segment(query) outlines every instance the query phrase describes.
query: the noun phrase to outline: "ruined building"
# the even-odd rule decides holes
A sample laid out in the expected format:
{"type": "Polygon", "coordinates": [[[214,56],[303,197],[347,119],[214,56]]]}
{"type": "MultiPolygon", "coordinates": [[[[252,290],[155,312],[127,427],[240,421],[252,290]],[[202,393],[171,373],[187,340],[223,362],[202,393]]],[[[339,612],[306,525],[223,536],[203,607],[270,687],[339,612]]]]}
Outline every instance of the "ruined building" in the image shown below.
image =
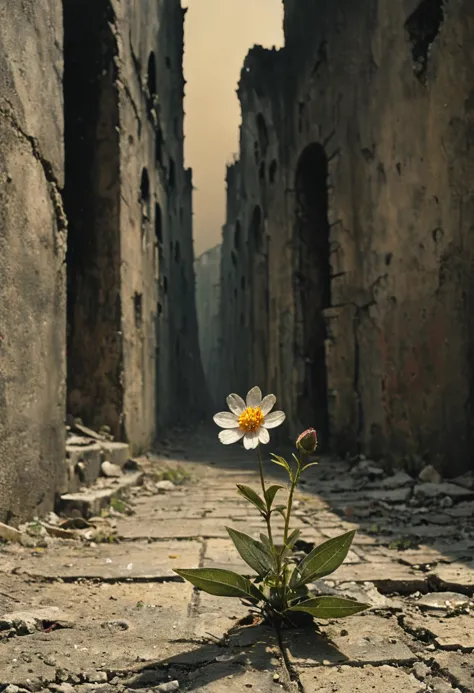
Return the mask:
{"type": "Polygon", "coordinates": [[[0,23],[0,518],[13,521],[52,508],[56,494],[67,489],[64,446],[64,426],[66,411],[93,427],[107,424],[118,439],[128,441],[136,453],[150,448],[159,429],[179,421],[189,422],[198,419],[208,406],[199,356],[195,306],[192,234],[192,177],[183,164],[183,11],[180,0],[157,0],[136,4],[130,0],[27,0],[10,4],[0,23]]]}
{"type": "Polygon", "coordinates": [[[199,333],[199,341],[200,351],[204,373],[210,394],[214,397],[214,407],[218,406],[218,402],[215,396],[218,385],[219,369],[216,367],[220,359],[218,338],[219,330],[220,304],[220,280],[221,246],[217,245],[199,256],[195,261],[196,284],[196,302],[199,333]]]}
{"type": "Polygon", "coordinates": [[[284,0],[285,45],[280,51],[252,48],[244,64],[239,87],[242,117],[239,160],[227,170],[227,218],[222,242],[219,399],[232,390],[243,392],[254,383],[276,394],[288,415],[289,433],[316,424],[323,440],[339,453],[362,451],[371,456],[430,460],[449,475],[472,466],[474,387],[474,112],[473,69],[474,6],[470,0],[366,0],[284,0]]]}

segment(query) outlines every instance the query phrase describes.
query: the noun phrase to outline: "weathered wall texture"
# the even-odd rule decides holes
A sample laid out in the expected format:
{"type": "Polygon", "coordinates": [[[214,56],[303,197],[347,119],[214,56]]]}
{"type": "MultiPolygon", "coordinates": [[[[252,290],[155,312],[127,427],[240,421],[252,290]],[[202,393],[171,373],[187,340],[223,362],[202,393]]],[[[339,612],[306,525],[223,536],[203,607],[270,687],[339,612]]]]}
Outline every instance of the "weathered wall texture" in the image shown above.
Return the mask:
{"type": "Polygon", "coordinates": [[[63,150],[62,41],[62,9],[60,0],[26,0],[21,3],[10,3],[0,8],[0,520],[16,523],[32,515],[52,509],[56,492],[60,490],[65,479],[64,445],[65,365],[65,256],[66,228],[60,193],[64,176],[63,150]]]}
{"type": "Polygon", "coordinates": [[[229,171],[229,201],[222,256],[222,325],[229,338],[223,347],[222,380],[229,371],[242,390],[255,382],[283,397],[291,430],[314,423],[339,451],[361,449],[370,455],[424,456],[449,474],[472,465],[473,381],[473,324],[474,115],[473,68],[474,5],[468,0],[400,0],[370,0],[364,3],[347,0],[286,0],[285,5],[285,46],[279,53],[254,48],[245,63],[240,86],[242,117],[240,161],[229,171]],[[240,373],[234,370],[236,357],[245,362],[240,373]]]}
{"type": "Polygon", "coordinates": [[[195,261],[196,284],[196,303],[199,332],[199,343],[202,362],[207,385],[215,407],[218,405],[220,399],[218,394],[220,389],[219,372],[216,367],[220,357],[220,333],[219,329],[221,246],[217,245],[199,256],[195,261]]]}
{"type": "Polygon", "coordinates": [[[207,405],[202,369],[198,354],[198,341],[195,309],[192,234],[191,174],[183,167],[183,11],[179,0],[163,0],[141,3],[139,13],[131,0],[65,0],[66,192],[66,207],[70,221],[70,238],[68,255],[69,317],[68,409],[91,426],[109,425],[116,436],[128,440],[136,452],[152,445],[158,425],[164,426],[181,419],[197,418],[207,405]]]}

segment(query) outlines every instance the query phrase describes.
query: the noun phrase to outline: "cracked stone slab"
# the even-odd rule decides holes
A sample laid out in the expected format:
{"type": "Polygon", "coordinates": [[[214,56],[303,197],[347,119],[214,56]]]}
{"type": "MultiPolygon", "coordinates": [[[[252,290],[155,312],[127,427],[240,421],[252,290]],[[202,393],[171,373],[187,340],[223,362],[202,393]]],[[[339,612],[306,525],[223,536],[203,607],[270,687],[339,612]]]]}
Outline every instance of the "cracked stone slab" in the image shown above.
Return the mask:
{"type": "Polygon", "coordinates": [[[320,634],[315,630],[298,631],[284,634],[284,641],[290,662],[295,666],[304,667],[326,664],[336,665],[345,663],[354,665],[369,664],[379,665],[387,663],[406,665],[413,663],[417,658],[405,643],[406,635],[393,618],[389,619],[377,616],[369,615],[339,620],[332,625],[320,625],[320,634]]]}
{"type": "Polygon", "coordinates": [[[435,616],[418,614],[408,614],[403,617],[403,624],[408,630],[422,639],[426,639],[427,635],[434,640],[439,647],[445,649],[464,649],[469,650],[474,649],[474,616],[463,614],[451,617],[442,618],[438,615],[435,616]]]}
{"type": "Polygon", "coordinates": [[[433,658],[443,674],[448,676],[453,684],[460,687],[464,693],[474,693],[474,654],[461,654],[454,652],[444,653],[436,653],[433,658]]]}
{"type": "Polygon", "coordinates": [[[425,686],[418,681],[414,676],[394,667],[388,666],[373,667],[368,665],[362,669],[356,669],[346,666],[336,668],[328,667],[321,667],[302,671],[300,677],[304,693],[415,693],[421,693],[426,690],[425,686]]]}
{"type": "Polygon", "coordinates": [[[430,572],[430,575],[436,576],[441,582],[447,585],[468,588],[474,592],[474,561],[468,564],[460,563],[453,563],[446,565],[440,565],[430,572]]]}
{"type": "Polygon", "coordinates": [[[378,609],[384,609],[394,611],[400,611],[403,607],[403,600],[392,597],[387,597],[379,592],[373,583],[369,582],[359,583],[350,582],[346,583],[335,583],[329,578],[308,585],[309,589],[316,594],[332,594],[349,598],[368,604],[372,607],[378,609]]]}
{"type": "Polygon", "coordinates": [[[242,693],[246,691],[257,693],[272,693],[283,688],[278,684],[284,678],[281,670],[269,653],[265,656],[256,657],[258,653],[254,653],[244,666],[234,659],[216,662],[188,675],[184,680],[185,690],[191,690],[195,693],[222,693],[226,691],[230,693],[242,693]]]}
{"type": "Polygon", "coordinates": [[[194,568],[199,566],[200,543],[193,541],[179,541],[175,540],[150,544],[144,543],[122,544],[100,544],[93,546],[66,547],[62,546],[49,549],[34,557],[30,554],[23,555],[16,564],[16,571],[36,578],[72,580],[80,578],[104,580],[150,580],[179,579],[173,569],[180,567],[194,568]]]}
{"type": "Polygon", "coordinates": [[[364,582],[372,582],[382,593],[393,593],[398,592],[402,593],[413,592],[424,588],[426,584],[426,576],[413,570],[409,567],[397,563],[393,564],[388,569],[387,564],[384,562],[379,564],[375,563],[362,563],[349,565],[343,564],[331,575],[331,580],[337,582],[353,582],[357,583],[364,582]]]}
{"type": "Polygon", "coordinates": [[[28,608],[36,607],[40,604],[59,605],[64,612],[75,614],[76,622],[72,628],[53,630],[49,632],[35,632],[31,635],[3,641],[0,646],[0,686],[11,683],[24,687],[28,680],[43,679],[43,683],[55,682],[58,669],[66,673],[64,681],[85,671],[127,671],[139,666],[173,660],[182,656],[197,662],[206,662],[220,651],[214,644],[214,655],[196,632],[201,625],[197,619],[187,616],[194,588],[187,583],[147,584],[130,583],[124,584],[57,583],[41,585],[38,590],[25,592],[28,608]]]}
{"type": "Polygon", "coordinates": [[[436,497],[448,496],[456,501],[474,499],[474,491],[452,483],[446,482],[437,484],[430,482],[417,485],[414,490],[415,497],[423,499],[438,498],[436,497]]]}

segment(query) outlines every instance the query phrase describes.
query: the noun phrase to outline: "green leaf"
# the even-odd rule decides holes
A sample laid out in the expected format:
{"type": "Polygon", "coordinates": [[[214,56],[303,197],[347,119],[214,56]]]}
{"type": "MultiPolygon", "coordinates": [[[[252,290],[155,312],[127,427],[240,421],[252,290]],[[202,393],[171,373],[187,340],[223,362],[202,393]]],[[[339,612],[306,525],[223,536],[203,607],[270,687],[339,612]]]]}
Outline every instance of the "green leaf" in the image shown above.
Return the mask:
{"type": "Polygon", "coordinates": [[[174,571],[183,578],[198,588],[212,595],[226,597],[234,597],[259,601],[262,599],[262,594],[248,579],[231,571],[211,568],[206,568],[202,569],[178,569],[174,571]]]}
{"type": "Polygon", "coordinates": [[[301,534],[301,530],[300,529],[296,529],[292,531],[287,540],[286,545],[288,548],[292,549],[294,545],[298,539],[301,534]]]}
{"type": "Polygon", "coordinates": [[[312,466],[318,465],[320,463],[317,461],[309,463],[303,467],[301,471],[303,472],[307,469],[312,466]]]}
{"type": "Polygon", "coordinates": [[[286,469],[290,476],[290,479],[293,479],[292,471],[288,463],[284,458],[273,453],[271,453],[272,462],[286,469]]]}
{"type": "Polygon", "coordinates": [[[225,527],[236,548],[243,560],[262,577],[272,570],[273,566],[272,556],[268,554],[267,548],[262,544],[246,534],[242,533],[231,528],[225,527]]]}
{"type": "Polygon", "coordinates": [[[278,505],[280,506],[275,506],[271,511],[272,513],[276,512],[280,513],[286,520],[286,516],[285,513],[287,509],[285,505],[278,505]]]}
{"type": "Polygon", "coordinates": [[[266,513],[266,506],[264,501],[254,490],[247,486],[239,484],[237,486],[239,493],[251,503],[254,505],[264,514],[266,513]]]}
{"type": "Polygon", "coordinates": [[[341,618],[353,615],[369,608],[370,605],[361,603],[351,599],[329,596],[322,596],[313,598],[300,603],[296,606],[290,607],[289,611],[297,611],[307,613],[317,619],[324,619],[341,618]]]}
{"type": "Polygon", "coordinates": [[[267,503],[269,509],[270,509],[272,505],[275,498],[276,494],[279,490],[286,488],[285,487],[281,485],[273,485],[268,488],[267,488],[265,492],[265,496],[267,503]]]}
{"type": "Polygon", "coordinates": [[[351,531],[343,535],[331,539],[312,550],[302,561],[293,575],[293,582],[292,587],[297,587],[323,577],[335,571],[342,563],[345,559],[347,555],[356,531],[351,531]]]}

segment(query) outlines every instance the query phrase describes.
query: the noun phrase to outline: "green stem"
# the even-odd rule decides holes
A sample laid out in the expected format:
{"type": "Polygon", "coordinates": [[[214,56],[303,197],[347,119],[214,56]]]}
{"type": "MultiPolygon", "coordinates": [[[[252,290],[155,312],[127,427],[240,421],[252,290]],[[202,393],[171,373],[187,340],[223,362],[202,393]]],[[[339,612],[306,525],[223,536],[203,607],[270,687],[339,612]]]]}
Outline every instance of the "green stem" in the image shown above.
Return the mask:
{"type": "Polygon", "coordinates": [[[266,499],[265,490],[265,485],[262,459],[261,450],[260,444],[259,443],[257,448],[259,464],[260,477],[263,494],[263,498],[267,506],[267,513],[265,518],[267,526],[269,540],[274,548],[274,544],[272,535],[271,524],[271,519],[270,514],[268,510],[268,505],[266,499]]]}
{"type": "Polygon", "coordinates": [[[297,481],[297,477],[295,476],[294,480],[293,480],[289,495],[288,502],[288,506],[286,514],[285,522],[284,535],[284,547],[286,545],[288,538],[290,519],[292,508],[294,491],[296,486],[297,481]]]}

